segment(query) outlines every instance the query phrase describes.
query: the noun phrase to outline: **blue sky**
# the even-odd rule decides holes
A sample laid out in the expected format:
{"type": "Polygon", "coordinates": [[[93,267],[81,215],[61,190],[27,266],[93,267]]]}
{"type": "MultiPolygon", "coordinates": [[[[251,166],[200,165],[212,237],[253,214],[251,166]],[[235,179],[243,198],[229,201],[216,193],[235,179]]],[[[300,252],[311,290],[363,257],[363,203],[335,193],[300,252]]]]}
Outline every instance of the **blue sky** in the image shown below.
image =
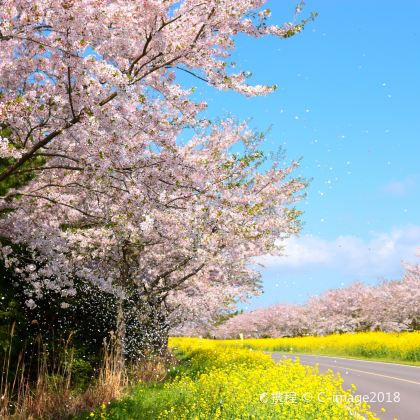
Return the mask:
{"type": "MultiPolygon", "coordinates": [[[[300,302],[328,288],[345,286],[355,280],[373,282],[380,277],[397,278],[402,274],[401,260],[416,261],[415,248],[420,245],[420,47],[419,31],[420,1],[410,0],[399,6],[394,1],[320,0],[306,2],[304,14],[315,10],[320,14],[300,35],[286,40],[268,38],[256,40],[245,37],[239,37],[234,59],[242,69],[253,71],[252,83],[279,84],[279,90],[267,97],[249,99],[232,92],[218,92],[200,85],[200,90],[209,104],[209,114],[221,116],[233,115],[250,122],[251,127],[264,131],[270,127],[265,148],[275,151],[281,144],[290,159],[303,158],[299,173],[312,180],[305,200],[297,206],[303,211],[304,228],[299,238],[291,240],[285,251],[289,258],[265,258],[266,268],[261,269],[266,293],[252,301],[248,307],[253,308],[280,302],[300,302]]],[[[267,1],[274,23],[292,20],[296,1],[267,1]]]]}

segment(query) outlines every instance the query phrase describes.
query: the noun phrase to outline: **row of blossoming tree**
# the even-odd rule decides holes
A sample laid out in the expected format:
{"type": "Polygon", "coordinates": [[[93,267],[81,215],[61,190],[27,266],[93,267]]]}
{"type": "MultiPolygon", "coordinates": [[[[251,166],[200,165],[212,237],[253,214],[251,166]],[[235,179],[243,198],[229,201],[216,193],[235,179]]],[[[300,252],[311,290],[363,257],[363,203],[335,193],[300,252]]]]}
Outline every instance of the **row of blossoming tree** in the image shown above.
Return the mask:
{"type": "MultiPolygon", "coordinates": [[[[255,292],[259,288],[258,274],[247,266],[249,259],[263,253],[277,253],[276,240],[298,232],[298,214],[292,206],[306,182],[290,175],[298,163],[285,167],[269,162],[259,148],[262,139],[246,126],[231,119],[210,121],[204,117],[206,103],[194,99],[194,90],[180,85],[180,75],[221,90],[233,90],[248,96],[264,95],[274,91],[274,86],[252,86],[247,83],[249,73],[235,70],[230,58],[237,33],[259,38],[271,34],[285,39],[303,30],[306,20],[300,20],[280,26],[269,24],[270,11],[262,9],[265,0],[141,0],[135,1],[75,0],[2,0],[0,4],[0,217],[1,256],[4,267],[20,279],[27,308],[35,312],[43,298],[58,300],[62,311],[70,310],[80,288],[84,293],[103,294],[114,299],[107,316],[115,318],[118,336],[134,356],[146,349],[160,352],[165,349],[169,329],[193,318],[211,319],[235,301],[255,292]],[[139,339],[125,339],[128,323],[135,326],[139,339]]],[[[78,323],[88,322],[83,316],[78,323]]]]}
{"type": "MultiPolygon", "coordinates": [[[[289,304],[277,305],[241,314],[229,320],[208,333],[219,338],[237,338],[239,334],[254,338],[314,335],[324,335],[334,333],[367,331],[371,330],[392,331],[415,330],[420,329],[420,265],[414,266],[407,265],[405,274],[400,281],[383,281],[376,285],[367,285],[360,283],[356,283],[346,288],[333,289],[311,299],[302,305],[293,305],[289,304]]],[[[205,330],[195,331],[202,334],[205,330]]]]}

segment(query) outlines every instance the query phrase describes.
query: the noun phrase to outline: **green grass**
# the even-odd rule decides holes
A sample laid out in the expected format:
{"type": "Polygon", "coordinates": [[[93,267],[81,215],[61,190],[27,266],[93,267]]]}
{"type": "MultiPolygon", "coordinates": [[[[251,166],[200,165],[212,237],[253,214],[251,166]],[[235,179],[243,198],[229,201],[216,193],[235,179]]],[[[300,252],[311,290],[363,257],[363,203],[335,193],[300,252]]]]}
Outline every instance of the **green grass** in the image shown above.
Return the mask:
{"type": "Polygon", "coordinates": [[[184,400],[187,396],[164,388],[164,384],[160,383],[152,383],[148,384],[142,384],[134,387],[127,391],[127,396],[119,400],[102,407],[97,408],[95,412],[85,413],[74,418],[74,420],[99,419],[132,420],[152,420],[157,419],[159,414],[167,407],[175,402],[184,400]]]}
{"type": "MultiPolygon", "coordinates": [[[[110,404],[103,417],[108,419],[123,420],[146,420],[157,419],[159,414],[169,406],[181,402],[186,401],[188,397],[185,392],[164,388],[163,384],[152,384],[150,385],[142,385],[135,388],[129,396],[117,402],[110,404]]],[[[95,417],[96,418],[101,418],[99,412],[95,417]]]]}
{"type": "MultiPolygon", "coordinates": [[[[127,392],[127,396],[117,401],[110,403],[105,409],[99,408],[94,412],[82,414],[73,420],[98,419],[135,420],[154,420],[158,418],[159,414],[172,405],[185,403],[189,397],[184,389],[169,389],[165,388],[165,383],[157,383],[153,382],[138,385],[130,388],[127,392]]],[[[166,382],[170,382],[178,376],[183,375],[191,377],[195,377],[209,366],[205,364],[200,366],[193,362],[190,356],[180,352],[175,352],[175,354],[178,364],[171,367],[166,382]]]]}

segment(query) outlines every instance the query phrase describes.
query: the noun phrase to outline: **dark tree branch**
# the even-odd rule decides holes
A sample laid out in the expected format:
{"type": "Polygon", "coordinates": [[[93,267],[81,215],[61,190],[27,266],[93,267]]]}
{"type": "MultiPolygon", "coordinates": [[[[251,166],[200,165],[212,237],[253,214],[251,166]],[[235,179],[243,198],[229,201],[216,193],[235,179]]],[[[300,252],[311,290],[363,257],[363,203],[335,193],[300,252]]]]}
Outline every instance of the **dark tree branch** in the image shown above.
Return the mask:
{"type": "Polygon", "coordinates": [[[88,217],[94,218],[97,219],[98,217],[94,215],[88,213],[76,207],[69,204],[59,202],[59,201],[41,195],[28,193],[18,192],[8,197],[17,196],[24,196],[31,197],[39,199],[43,199],[53,204],[63,206],[75,210],[88,217]]]}
{"type": "Polygon", "coordinates": [[[76,118],[76,114],[74,108],[72,96],[71,74],[71,70],[69,66],[67,68],[67,73],[68,89],[68,93],[70,106],[73,119],[76,118]]]}
{"type": "Polygon", "coordinates": [[[182,261],[180,262],[170,269],[164,272],[159,275],[151,282],[150,286],[152,287],[156,286],[159,282],[160,280],[164,279],[176,271],[186,266],[191,259],[191,257],[187,257],[182,261]]]}

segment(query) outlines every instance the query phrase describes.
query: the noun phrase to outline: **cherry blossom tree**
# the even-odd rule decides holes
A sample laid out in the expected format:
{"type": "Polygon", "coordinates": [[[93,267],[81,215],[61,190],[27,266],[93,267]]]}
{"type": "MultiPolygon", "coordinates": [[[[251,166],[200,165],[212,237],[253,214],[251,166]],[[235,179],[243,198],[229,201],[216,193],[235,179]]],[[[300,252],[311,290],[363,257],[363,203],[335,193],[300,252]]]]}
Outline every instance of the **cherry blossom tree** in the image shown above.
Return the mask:
{"type": "Polygon", "coordinates": [[[374,303],[365,307],[365,312],[372,329],[379,329],[387,331],[395,331],[402,330],[419,329],[420,325],[420,264],[415,265],[405,264],[405,273],[403,277],[400,281],[383,281],[379,287],[375,288],[374,299],[374,303]]]}
{"type": "Polygon", "coordinates": [[[110,143],[118,142],[126,145],[133,142],[142,143],[142,137],[153,138],[154,142],[162,147],[170,147],[178,127],[189,123],[205,105],[189,100],[190,90],[183,89],[176,81],[178,72],[186,73],[219,89],[232,89],[250,96],[268,94],[275,87],[247,85],[247,72],[233,72],[234,65],[228,61],[234,46],[234,35],[241,33],[256,37],[274,35],[285,38],[301,31],[306,21],[280,26],[268,24],[270,10],[261,10],[264,0],[218,1],[176,0],[141,0],[134,2],[95,0],[31,1],[2,0],[0,14],[0,73],[1,77],[0,120],[3,133],[0,142],[1,157],[12,158],[10,165],[0,173],[0,182],[19,172],[45,170],[59,166],[66,170],[79,170],[78,157],[87,157],[86,142],[96,143],[98,137],[107,137],[110,143]],[[41,169],[36,163],[39,157],[44,157],[46,163],[41,169]],[[162,118],[162,109],[170,114],[170,118],[162,118]]]}
{"type": "Polygon", "coordinates": [[[207,334],[221,338],[236,338],[240,333],[247,337],[273,337],[315,335],[324,335],[334,333],[366,331],[372,330],[391,331],[398,331],[420,329],[420,265],[406,265],[406,270],[402,280],[382,281],[377,286],[370,286],[360,283],[356,283],[346,288],[330,290],[319,296],[314,297],[302,305],[276,305],[241,314],[215,328],[207,330],[207,334]]]}
{"type": "Polygon", "coordinates": [[[124,302],[136,307],[147,334],[164,338],[150,339],[152,346],[162,347],[171,319],[187,318],[184,302],[203,302],[198,296],[211,291],[212,298],[206,301],[209,315],[233,299],[255,291],[257,275],[246,267],[246,260],[262,252],[276,252],[273,239],[297,232],[297,213],[285,207],[295,201],[294,194],[305,185],[300,179],[285,180],[296,164],[282,170],[275,167],[263,173],[258,170],[262,157],[246,128],[229,121],[214,125],[199,115],[207,104],[192,100],[193,89],[183,88],[178,81],[180,73],[221,90],[231,89],[249,96],[271,93],[275,86],[252,86],[247,83],[249,73],[236,70],[229,57],[235,46],[235,36],[240,33],[255,37],[271,35],[287,38],[301,31],[307,20],[297,21],[301,6],[296,9],[295,22],[279,26],[269,24],[270,11],[263,8],[264,0],[161,1],[145,0],[134,2],[95,0],[51,2],[3,0],[0,12],[0,157],[2,161],[0,180],[3,184],[15,176],[29,176],[33,181],[6,191],[0,206],[8,215],[0,221],[0,234],[14,243],[24,244],[31,257],[30,261],[19,259],[8,244],[1,249],[6,265],[13,265],[29,284],[27,305],[33,308],[46,287],[61,294],[64,308],[75,292],[73,278],[80,278],[116,295],[120,301],[120,329],[124,331],[124,302]],[[188,142],[180,142],[186,129],[195,133],[188,142]],[[242,142],[242,153],[233,154],[231,147],[242,142]]]}
{"type": "Polygon", "coordinates": [[[308,316],[312,318],[311,325],[313,330],[322,335],[330,334],[336,332],[362,331],[370,328],[369,320],[365,319],[365,307],[375,303],[372,293],[372,288],[361,283],[356,283],[346,288],[329,290],[320,296],[311,299],[306,303],[308,316]]]}
{"type": "MultiPolygon", "coordinates": [[[[301,179],[288,178],[297,163],[283,169],[274,167],[266,171],[260,169],[265,157],[258,149],[259,141],[243,124],[238,126],[231,121],[224,121],[219,125],[197,133],[186,144],[167,151],[147,149],[140,156],[136,153],[125,156],[126,170],[104,175],[86,170],[63,173],[60,168],[43,171],[30,183],[20,190],[14,211],[4,220],[8,231],[13,233],[13,241],[26,244],[38,266],[9,258],[10,263],[15,263],[30,285],[28,302],[33,305],[44,289],[60,290],[65,306],[67,297],[74,294],[72,277],[83,278],[105,291],[114,293],[121,301],[120,318],[123,323],[124,302],[132,302],[138,310],[144,332],[142,338],[154,350],[164,348],[170,326],[169,320],[179,304],[184,304],[202,293],[215,294],[212,298],[221,306],[236,297],[254,292],[258,275],[247,267],[250,258],[268,252],[277,253],[276,240],[294,233],[299,229],[298,213],[287,207],[296,200],[295,194],[306,185],[301,179]],[[232,146],[242,147],[243,153],[231,153],[232,146]]],[[[3,247],[4,257],[12,249],[3,247]]],[[[114,149],[112,157],[117,159],[118,149],[114,149]]]]}

